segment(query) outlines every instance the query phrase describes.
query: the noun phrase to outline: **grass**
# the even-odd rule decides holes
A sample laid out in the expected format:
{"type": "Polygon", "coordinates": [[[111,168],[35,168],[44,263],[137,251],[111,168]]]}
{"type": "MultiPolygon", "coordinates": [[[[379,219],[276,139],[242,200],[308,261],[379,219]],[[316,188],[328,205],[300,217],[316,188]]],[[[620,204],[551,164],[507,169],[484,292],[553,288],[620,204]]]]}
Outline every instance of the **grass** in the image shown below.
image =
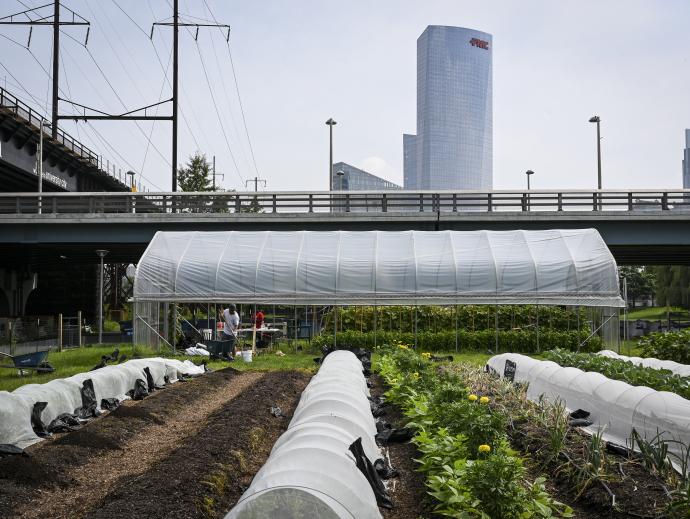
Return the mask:
{"type": "MultiPolygon", "coordinates": [[[[668,316],[668,313],[682,314],[679,319],[684,320],[690,320],[690,314],[687,309],[680,307],[648,307],[628,312],[627,316],[627,320],[636,320],[640,319],[645,320],[667,320],[668,316]]],[[[676,315],[671,318],[675,320],[680,317],[676,315]]],[[[621,313],[621,319],[623,319],[623,315],[621,313]]]]}
{"type": "MultiPolygon", "coordinates": [[[[199,365],[206,357],[189,357],[182,355],[176,356],[161,354],[152,349],[140,346],[135,348],[130,344],[86,347],[79,349],[66,350],[62,352],[51,352],[48,357],[48,362],[56,368],[55,372],[47,374],[33,374],[25,376],[19,376],[16,369],[0,369],[0,391],[11,391],[25,384],[36,383],[44,383],[57,378],[65,378],[91,369],[99,363],[103,355],[109,355],[117,348],[130,359],[136,356],[143,358],[160,356],[175,358],[179,360],[191,360],[199,365]]],[[[242,371],[257,371],[261,372],[281,370],[304,370],[315,371],[317,366],[313,360],[316,354],[305,352],[290,353],[285,349],[286,354],[283,358],[272,353],[264,353],[254,358],[252,363],[245,363],[239,359],[233,362],[219,361],[210,361],[207,365],[212,369],[221,369],[229,366],[242,371]]]]}

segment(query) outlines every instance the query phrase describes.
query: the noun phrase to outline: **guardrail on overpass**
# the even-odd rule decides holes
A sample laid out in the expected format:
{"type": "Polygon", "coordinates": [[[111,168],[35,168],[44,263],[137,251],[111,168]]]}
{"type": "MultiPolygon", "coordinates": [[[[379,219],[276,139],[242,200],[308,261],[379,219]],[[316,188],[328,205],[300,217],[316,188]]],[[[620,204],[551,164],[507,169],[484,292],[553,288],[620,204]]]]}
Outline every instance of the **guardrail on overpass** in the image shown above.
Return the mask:
{"type": "Polygon", "coordinates": [[[599,213],[622,212],[635,213],[677,211],[690,212],[690,190],[570,191],[493,191],[487,192],[469,191],[395,191],[273,192],[128,193],[52,193],[39,195],[35,193],[0,193],[0,214],[26,215],[40,213],[44,217],[49,215],[108,214],[122,213],[137,214],[153,214],[250,213],[258,214],[289,213],[441,213],[547,212],[556,214],[571,211],[599,213]]]}

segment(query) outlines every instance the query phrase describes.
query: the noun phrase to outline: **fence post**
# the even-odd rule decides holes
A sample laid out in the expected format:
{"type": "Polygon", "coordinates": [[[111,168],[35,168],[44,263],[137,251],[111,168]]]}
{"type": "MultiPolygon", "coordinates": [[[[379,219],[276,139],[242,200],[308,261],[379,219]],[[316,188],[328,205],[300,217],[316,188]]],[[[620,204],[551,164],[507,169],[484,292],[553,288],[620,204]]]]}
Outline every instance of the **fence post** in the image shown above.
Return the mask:
{"type": "Polygon", "coordinates": [[[77,339],[78,347],[81,348],[82,346],[82,313],[80,309],[77,313],[77,339]]]}
{"type": "Polygon", "coordinates": [[[61,352],[63,351],[63,316],[61,312],[59,315],[58,313],[58,351],[61,352]]]}

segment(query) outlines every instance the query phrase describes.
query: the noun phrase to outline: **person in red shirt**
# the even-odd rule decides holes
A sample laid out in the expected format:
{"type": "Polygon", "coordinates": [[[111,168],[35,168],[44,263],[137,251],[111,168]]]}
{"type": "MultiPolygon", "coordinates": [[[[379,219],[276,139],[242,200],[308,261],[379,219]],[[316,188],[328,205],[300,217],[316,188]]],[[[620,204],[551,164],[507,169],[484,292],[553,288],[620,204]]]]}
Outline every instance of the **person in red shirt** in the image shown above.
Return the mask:
{"type": "Polygon", "coordinates": [[[255,315],[254,321],[257,330],[262,328],[264,323],[264,313],[260,310],[258,310],[255,315]]]}

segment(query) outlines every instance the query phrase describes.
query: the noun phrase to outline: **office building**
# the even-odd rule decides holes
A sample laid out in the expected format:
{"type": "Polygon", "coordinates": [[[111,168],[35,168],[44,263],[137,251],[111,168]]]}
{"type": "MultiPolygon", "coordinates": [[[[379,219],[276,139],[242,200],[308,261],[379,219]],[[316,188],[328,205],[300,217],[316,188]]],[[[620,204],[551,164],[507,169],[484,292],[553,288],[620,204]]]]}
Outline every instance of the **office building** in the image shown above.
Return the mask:
{"type": "Polygon", "coordinates": [[[467,28],[443,26],[428,26],[417,41],[417,134],[403,136],[405,189],[489,190],[493,187],[492,154],[492,35],[467,28]]]}
{"type": "MultiPolygon", "coordinates": [[[[346,163],[343,162],[333,163],[333,187],[335,191],[364,191],[397,190],[402,189],[401,186],[346,163]]],[[[337,197],[343,201],[332,210],[335,212],[381,212],[381,203],[380,196],[358,195],[351,195],[348,197],[337,197]]]]}

